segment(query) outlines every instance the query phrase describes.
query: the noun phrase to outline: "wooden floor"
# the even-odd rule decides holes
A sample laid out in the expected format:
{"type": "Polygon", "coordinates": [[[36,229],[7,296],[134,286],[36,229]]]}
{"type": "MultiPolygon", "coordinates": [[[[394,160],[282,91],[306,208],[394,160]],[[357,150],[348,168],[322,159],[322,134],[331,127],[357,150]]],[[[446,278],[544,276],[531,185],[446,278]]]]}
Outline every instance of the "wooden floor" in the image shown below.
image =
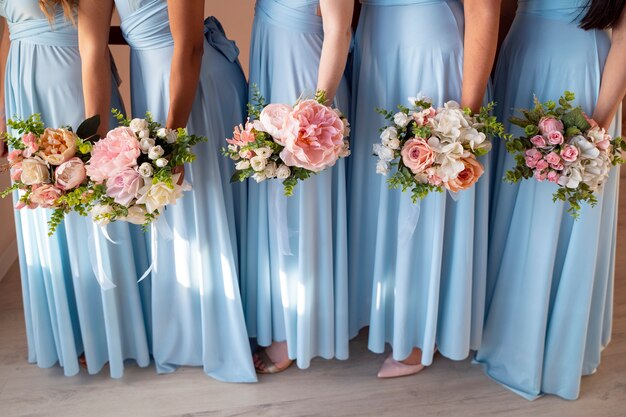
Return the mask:
{"type": "MultiPolygon", "coordinates": [[[[382,381],[376,379],[375,374],[384,357],[369,353],[363,335],[352,343],[350,360],[346,362],[315,360],[309,370],[301,371],[293,368],[280,375],[262,377],[259,384],[239,385],[219,383],[204,375],[200,369],[184,368],[173,374],[156,376],[152,368],[142,369],[128,363],[123,380],[111,380],[105,372],[95,376],[84,374],[70,378],[64,377],[59,368],[41,369],[26,362],[26,347],[18,273],[16,265],[8,278],[0,283],[0,416],[252,416],[462,416],[466,417],[503,415],[512,416],[626,416],[626,256],[626,202],[623,198],[619,231],[620,243],[616,281],[613,341],[606,350],[598,373],[583,379],[581,398],[572,402],[549,396],[532,402],[524,400],[485,377],[478,366],[471,365],[469,361],[455,362],[438,357],[430,368],[418,375],[401,379],[382,381]]],[[[626,196],[626,178],[622,177],[622,196],[626,196]]]]}

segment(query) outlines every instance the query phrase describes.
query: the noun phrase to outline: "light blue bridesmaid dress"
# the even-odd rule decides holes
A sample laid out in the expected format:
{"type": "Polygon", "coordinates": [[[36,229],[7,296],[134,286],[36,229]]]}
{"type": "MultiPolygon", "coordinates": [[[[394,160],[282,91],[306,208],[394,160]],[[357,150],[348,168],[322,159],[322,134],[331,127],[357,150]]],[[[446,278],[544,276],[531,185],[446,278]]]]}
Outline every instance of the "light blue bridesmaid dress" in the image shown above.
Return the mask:
{"type": "MultiPolygon", "coordinates": [[[[58,361],[67,376],[79,373],[78,355],[84,352],[90,373],[96,373],[109,361],[111,377],[121,377],[124,359],[135,359],[140,365],[148,366],[149,358],[142,300],[135,280],[148,268],[145,241],[140,230],[121,223],[109,226],[109,234],[116,245],[110,244],[90,219],[71,214],[52,237],[46,236],[49,211],[38,209],[15,212],[29,353],[28,359],[42,367],[51,367],[58,361]],[[116,287],[105,291],[107,285],[116,287]]],[[[7,116],[26,117],[34,113],[41,113],[45,126],[78,125],[85,116],[81,81],[81,68],[76,28],[59,13],[51,26],[39,8],[38,1],[16,1],[2,0],[0,7],[9,24],[11,39],[5,83],[7,116]]],[[[113,102],[118,103],[118,95],[114,90],[113,102]]]]}
{"type": "MultiPolygon", "coordinates": [[[[158,372],[172,372],[179,366],[203,366],[205,373],[219,380],[231,382],[255,382],[256,378],[243,313],[238,282],[236,221],[246,201],[240,198],[241,187],[233,188],[229,182],[233,162],[221,156],[219,151],[235,125],[243,122],[247,97],[245,78],[237,60],[238,51],[233,42],[227,39],[219,22],[214,17],[205,21],[205,41],[199,85],[187,128],[190,133],[206,136],[210,141],[193,148],[198,160],[186,168],[185,178],[194,188],[179,201],[166,209],[153,232],[152,311],[154,357],[158,372]]],[[[157,121],[165,123],[168,114],[170,68],[174,45],[169,26],[167,0],[117,0],[116,5],[122,20],[121,28],[131,48],[131,70],[132,112],[135,117],[143,117],[149,110],[157,121]]]]}
{"type": "MultiPolygon", "coordinates": [[[[492,239],[490,243],[487,309],[483,341],[475,359],[484,364],[488,375],[528,399],[533,399],[542,394],[555,394],[567,399],[575,399],[579,396],[581,376],[593,373],[599,365],[601,352],[610,340],[617,220],[618,170],[614,168],[595,209],[583,204],[578,222],[572,219],[561,202],[551,202],[556,185],[527,180],[515,186],[502,182],[495,189],[492,202],[492,239]]],[[[566,89],[576,93],[576,101],[588,114],[592,114],[598,96],[602,72],[610,46],[609,34],[598,30],[585,31],[577,27],[578,19],[584,15],[584,1],[558,0],[518,1],[518,12],[502,49],[496,72],[495,89],[499,115],[504,121],[513,115],[515,109],[532,107],[534,93],[541,101],[556,100],[566,89]]],[[[497,175],[501,178],[514,162],[501,146],[498,157],[497,175]]],[[[620,131],[619,115],[610,130],[613,135],[620,131]]],[[[521,134],[520,128],[508,126],[514,134],[521,134]]]]}
{"type": "MultiPolygon", "coordinates": [[[[463,41],[464,25],[461,1],[427,0],[365,0],[363,4],[355,41],[352,120],[354,141],[349,173],[350,331],[354,336],[360,328],[369,325],[369,348],[376,353],[384,352],[386,343],[392,344],[394,360],[404,360],[415,347],[422,349],[422,363],[430,366],[436,348],[447,358],[458,360],[466,358],[470,350],[477,348],[481,338],[486,274],[488,206],[488,174],[484,175],[475,187],[452,196],[435,192],[414,205],[408,193],[388,189],[387,178],[376,173],[377,159],[372,156],[372,145],[379,142],[379,129],[386,121],[375,112],[380,107],[392,110],[399,104],[409,105],[408,97],[420,94],[431,98],[436,107],[450,100],[460,101],[462,85],[463,41]]],[[[489,161],[484,159],[486,171],[489,161]]]]}
{"type": "MultiPolygon", "coordinates": [[[[347,243],[345,169],[343,161],[339,161],[334,167],[298,184],[292,197],[284,197],[282,181],[274,180],[257,184],[251,181],[249,185],[248,264],[247,274],[242,277],[242,289],[249,333],[262,346],[268,346],[274,341],[287,341],[289,358],[296,359],[299,368],[307,368],[314,357],[346,359],[348,355],[347,298],[347,243]]],[[[282,103],[292,105],[302,96],[313,97],[316,89],[323,37],[322,19],[317,15],[318,1],[306,0],[257,0],[251,47],[250,72],[250,86],[257,85],[268,103],[282,103]]],[[[349,109],[347,84],[343,80],[336,96],[336,106],[346,113],[349,109]]]]}

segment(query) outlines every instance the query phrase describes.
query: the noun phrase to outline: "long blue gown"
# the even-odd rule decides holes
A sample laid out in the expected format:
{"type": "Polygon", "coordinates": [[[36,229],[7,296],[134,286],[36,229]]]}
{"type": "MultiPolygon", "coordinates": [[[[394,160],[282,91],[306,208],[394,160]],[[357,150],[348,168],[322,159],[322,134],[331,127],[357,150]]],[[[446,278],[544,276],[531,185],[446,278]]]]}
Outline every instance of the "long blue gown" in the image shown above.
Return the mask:
{"type": "MultiPolygon", "coordinates": [[[[262,346],[268,346],[274,341],[287,341],[289,358],[296,359],[299,368],[307,368],[314,357],[346,359],[348,355],[347,300],[347,249],[345,172],[344,161],[339,161],[334,167],[298,184],[292,197],[283,196],[283,184],[277,180],[249,185],[249,207],[247,272],[242,278],[242,289],[249,333],[262,346]]],[[[268,103],[294,104],[303,94],[312,98],[315,92],[323,39],[322,20],[317,14],[318,1],[306,0],[257,0],[251,47],[250,72],[250,86],[256,85],[268,103]]],[[[343,81],[340,86],[336,100],[336,105],[346,113],[349,109],[347,84],[343,81]]]]}
{"type": "Polygon", "coordinates": [[[471,349],[477,349],[481,337],[486,275],[488,204],[488,159],[483,159],[487,171],[474,188],[460,192],[456,201],[448,194],[433,193],[417,204],[412,203],[409,193],[388,189],[387,178],[376,173],[377,159],[372,156],[372,146],[379,141],[379,129],[386,121],[376,113],[376,108],[394,109],[398,104],[408,105],[408,97],[422,94],[431,98],[436,107],[450,100],[461,100],[464,26],[462,4],[454,0],[365,0],[363,5],[355,40],[352,119],[354,141],[349,174],[349,211],[350,333],[354,336],[360,328],[369,325],[369,348],[376,353],[384,352],[386,342],[392,345],[394,360],[406,359],[414,347],[423,349],[422,364],[430,365],[436,348],[446,357],[457,360],[466,359],[471,349]]]}
{"type": "MultiPolygon", "coordinates": [[[[166,209],[153,234],[152,306],[154,357],[158,372],[173,372],[179,365],[203,366],[205,373],[219,380],[233,382],[252,382],[256,380],[243,313],[238,282],[236,221],[245,200],[239,199],[241,188],[233,188],[229,182],[232,162],[221,156],[219,151],[235,125],[243,122],[247,93],[245,78],[237,60],[238,51],[234,43],[226,39],[220,24],[214,17],[205,21],[205,41],[200,80],[188,126],[188,132],[208,137],[209,142],[194,147],[197,161],[186,167],[185,178],[194,188],[179,201],[166,209]]],[[[123,33],[131,47],[132,114],[141,118],[149,110],[156,120],[164,124],[168,115],[170,67],[173,51],[173,39],[169,28],[167,4],[166,0],[117,0],[116,5],[121,16],[123,33]]]]}
{"type": "MultiPolygon", "coordinates": [[[[68,377],[79,372],[78,356],[84,352],[90,373],[96,373],[109,361],[112,377],[121,377],[124,359],[135,359],[142,366],[150,364],[142,300],[135,280],[148,268],[145,241],[140,230],[121,223],[109,226],[109,234],[116,244],[110,244],[90,219],[71,214],[52,237],[47,237],[47,221],[51,212],[41,209],[32,211],[24,210],[15,213],[28,345],[28,360],[46,368],[58,362],[68,377]],[[112,282],[117,288],[104,290],[97,280],[112,282]]],[[[70,125],[76,127],[85,116],[80,72],[81,68],[76,28],[59,13],[56,17],[52,27],[39,8],[38,1],[16,1],[2,0],[0,10],[8,21],[11,39],[5,82],[6,116],[26,117],[39,112],[46,126],[70,125]]],[[[116,90],[113,95],[113,102],[118,103],[116,90]]]]}
{"type": "MultiPolygon", "coordinates": [[[[581,376],[593,373],[600,363],[601,352],[610,340],[617,219],[617,205],[619,170],[614,168],[595,209],[583,204],[578,222],[572,219],[561,202],[551,202],[556,185],[529,180],[516,185],[500,182],[493,194],[492,238],[489,255],[488,302],[483,341],[475,359],[485,364],[487,375],[530,400],[544,394],[555,394],[567,399],[575,399],[579,396],[581,376]]],[[[496,73],[495,88],[499,116],[507,120],[517,108],[531,108],[534,93],[541,101],[556,100],[566,89],[576,93],[576,101],[588,114],[592,114],[598,96],[602,72],[610,46],[608,33],[597,30],[585,31],[577,27],[577,19],[584,14],[583,1],[559,0],[519,1],[517,15],[503,46],[496,73]]],[[[497,174],[501,178],[514,162],[501,146],[498,157],[497,174]]],[[[615,135],[621,130],[618,116],[610,131],[615,135]]],[[[521,134],[520,128],[508,126],[514,134],[521,134]]]]}

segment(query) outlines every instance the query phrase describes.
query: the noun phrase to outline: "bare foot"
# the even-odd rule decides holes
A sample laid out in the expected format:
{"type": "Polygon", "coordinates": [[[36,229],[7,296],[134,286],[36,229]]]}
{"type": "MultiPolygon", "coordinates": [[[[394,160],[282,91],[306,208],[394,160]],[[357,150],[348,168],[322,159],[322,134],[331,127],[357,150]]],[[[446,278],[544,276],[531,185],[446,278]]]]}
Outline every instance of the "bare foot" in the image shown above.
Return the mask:
{"type": "Polygon", "coordinates": [[[422,354],[422,349],[414,348],[409,356],[402,361],[397,361],[393,359],[393,354],[391,354],[386,358],[377,375],[380,378],[393,378],[412,375],[416,374],[423,370],[425,366],[421,364],[422,354]]]}
{"type": "Polygon", "coordinates": [[[269,374],[281,372],[288,368],[294,362],[288,356],[287,342],[274,342],[269,346],[254,354],[253,359],[255,368],[258,373],[269,374]]]}

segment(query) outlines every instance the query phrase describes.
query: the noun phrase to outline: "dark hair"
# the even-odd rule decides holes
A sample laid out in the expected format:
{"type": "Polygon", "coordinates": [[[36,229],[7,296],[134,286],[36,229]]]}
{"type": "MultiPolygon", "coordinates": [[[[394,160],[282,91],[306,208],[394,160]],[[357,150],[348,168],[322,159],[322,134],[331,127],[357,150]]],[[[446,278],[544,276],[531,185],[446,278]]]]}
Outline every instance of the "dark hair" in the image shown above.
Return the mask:
{"type": "Polygon", "coordinates": [[[587,4],[587,12],[579,24],[581,28],[586,30],[597,29],[605,29],[613,27],[619,19],[626,4],[626,0],[589,0],[587,4]]]}

